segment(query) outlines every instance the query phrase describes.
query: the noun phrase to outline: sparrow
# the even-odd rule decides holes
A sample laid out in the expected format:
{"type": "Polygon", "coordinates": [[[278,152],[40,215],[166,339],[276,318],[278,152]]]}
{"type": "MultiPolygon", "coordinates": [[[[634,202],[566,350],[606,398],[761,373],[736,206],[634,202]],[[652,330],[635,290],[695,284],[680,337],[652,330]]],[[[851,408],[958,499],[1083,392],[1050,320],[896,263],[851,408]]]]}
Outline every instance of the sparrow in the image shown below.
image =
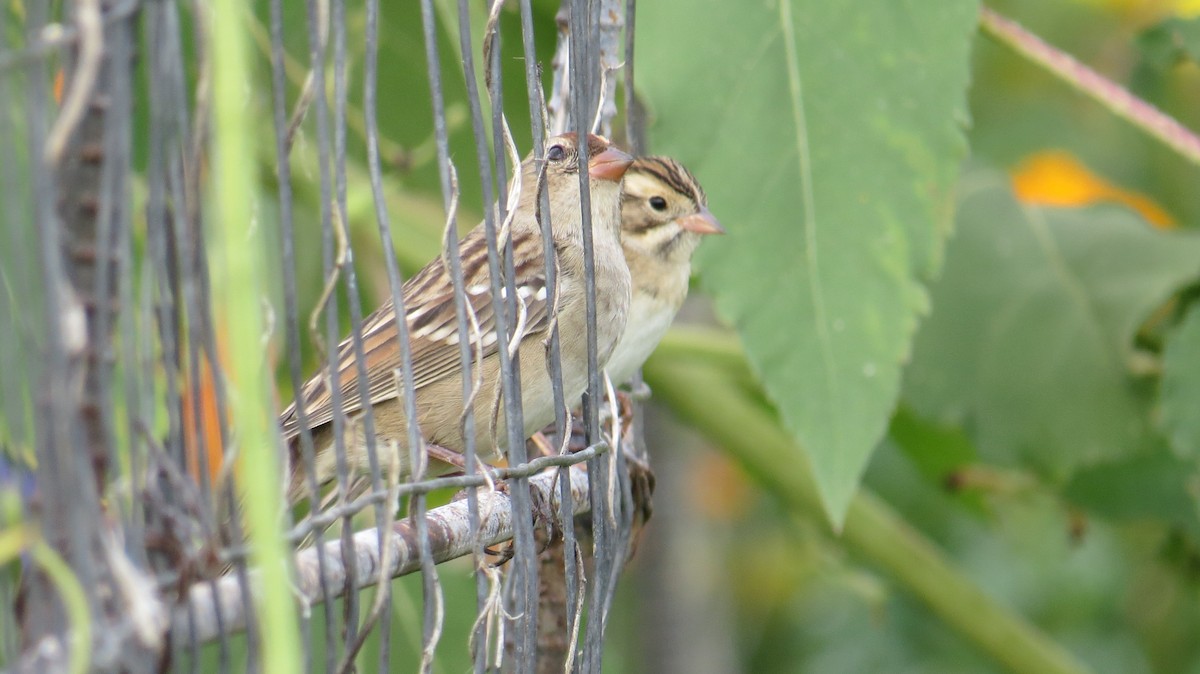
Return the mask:
{"type": "Polygon", "coordinates": [[[667,157],[649,156],[636,159],[625,175],[621,205],[621,238],[623,253],[632,277],[633,285],[632,297],[626,329],[605,368],[614,384],[625,384],[642,365],[659,343],[687,296],[691,269],[691,258],[704,235],[723,234],[725,230],[707,208],[707,197],[693,174],[679,162],[667,157]]]}
{"type": "MultiPolygon", "coordinates": [[[[555,419],[553,390],[545,353],[555,303],[560,340],[563,393],[568,404],[576,404],[587,387],[586,296],[579,170],[586,170],[589,177],[599,364],[607,363],[624,330],[631,300],[631,277],[620,245],[621,181],[634,159],[599,136],[588,134],[588,164],[582,168],[576,134],[565,134],[547,140],[544,158],[558,296],[547,296],[542,230],[536,218],[539,161],[530,156],[521,164],[521,191],[511,223],[516,293],[524,315],[518,350],[524,438],[555,419]]],[[[337,382],[346,419],[343,441],[353,478],[369,474],[363,418],[367,405],[373,412],[376,450],[382,470],[398,469],[400,480],[411,479],[406,416],[399,371],[401,365],[395,308],[390,299],[362,322],[361,333],[370,399],[361,400],[352,337],[339,343],[336,371],[331,377],[326,367],[301,388],[307,425],[312,431],[317,483],[322,486],[337,478],[330,381],[337,382]]],[[[452,278],[440,256],[403,284],[402,295],[411,349],[418,424],[430,457],[427,474],[442,474],[461,468],[466,444],[460,421],[464,406],[459,327],[456,319],[452,278]]],[[[474,355],[471,377],[482,382],[473,401],[476,452],[484,462],[502,459],[507,437],[500,391],[500,362],[484,227],[480,223],[457,244],[467,299],[479,329],[467,331],[474,355]]],[[[294,504],[309,494],[309,487],[300,452],[300,418],[294,401],[278,418],[289,455],[288,501],[294,504]]]]}

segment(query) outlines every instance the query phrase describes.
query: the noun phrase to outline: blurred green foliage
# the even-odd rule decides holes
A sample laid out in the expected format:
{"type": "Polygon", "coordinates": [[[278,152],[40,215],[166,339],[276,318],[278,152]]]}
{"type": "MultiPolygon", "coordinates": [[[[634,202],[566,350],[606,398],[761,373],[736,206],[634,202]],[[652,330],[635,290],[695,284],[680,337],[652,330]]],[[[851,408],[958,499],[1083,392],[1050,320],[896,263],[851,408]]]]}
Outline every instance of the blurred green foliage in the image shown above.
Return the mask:
{"type": "MultiPolygon", "coordinates": [[[[1197,533],[1200,474],[1195,461],[1196,353],[1194,286],[1200,277],[1198,168],[1013,52],[977,35],[972,41],[968,139],[970,160],[959,172],[956,222],[939,279],[928,284],[932,309],[899,361],[905,382],[886,407],[896,412],[884,441],[872,447],[864,484],[938,545],[949,560],[989,594],[1069,649],[1088,668],[1103,672],[1198,671],[1197,533]],[[1077,169],[1040,177],[1057,208],[1019,200],[999,171],[1018,173],[1051,151],[1070,158],[1077,169]]],[[[797,23],[816,22],[822,49],[798,54],[811,147],[838,146],[812,155],[805,175],[769,180],[788,161],[763,136],[787,146],[795,137],[786,113],[786,79],[778,78],[773,107],[749,95],[717,96],[715,119],[682,114],[711,104],[711,90],[689,90],[676,72],[706,57],[664,56],[675,65],[648,78],[663,89],[642,92],[651,103],[653,148],[694,160],[713,200],[711,206],[733,232],[727,241],[707,242],[699,261],[703,288],[716,296],[719,313],[733,320],[769,396],[784,417],[811,414],[797,390],[821,386],[824,366],[782,369],[778,351],[807,348],[821,320],[806,310],[779,310],[778,294],[852,292],[861,313],[894,311],[868,290],[870,265],[847,266],[860,276],[817,286],[781,271],[755,275],[780,245],[799,264],[813,253],[790,243],[815,212],[819,223],[858,190],[888,203],[873,214],[836,222],[845,228],[871,232],[904,197],[889,196],[884,145],[863,153],[853,141],[837,144],[839,128],[818,126],[827,103],[861,139],[876,130],[842,97],[817,95],[826,66],[851,91],[866,68],[846,65],[889,53],[885,41],[862,46],[869,22],[850,8],[814,7],[785,2],[797,23]],[[856,175],[829,169],[838,160],[859,161],[856,175]],[[820,186],[811,201],[801,196],[806,182],[820,186]],[[738,125],[732,122],[745,109],[759,111],[738,125]]],[[[849,554],[835,562],[850,577],[861,571],[884,589],[863,594],[861,584],[794,576],[813,546],[802,541],[778,551],[758,528],[765,517],[785,528],[787,517],[759,509],[718,529],[747,533],[719,572],[768,587],[771,607],[752,589],[735,596],[733,644],[747,671],[996,671],[1001,664],[967,648],[944,627],[968,634],[965,623],[940,622],[922,602],[930,599],[846,535],[849,554]],[[747,569],[746,556],[770,559],[747,569]]],[[[1171,3],[1018,1],[986,3],[1191,126],[1200,126],[1191,20],[1173,16],[1171,3]]],[[[853,461],[812,428],[840,423],[821,415],[789,424],[814,465],[817,484],[832,477],[820,464],[853,461]]],[[[669,390],[667,379],[706,362],[705,349],[670,341],[648,372],[652,385],[669,390]]],[[[664,37],[679,9],[661,5],[639,27],[644,57],[678,50],[664,37]]],[[[714,67],[717,89],[741,90],[765,71],[759,60],[731,74],[714,67]]],[[[715,32],[694,37],[723,55],[737,52],[731,13],[715,32]]],[[[771,28],[744,18],[759,36],[762,61],[784,40],[782,9],[771,28]]],[[[903,32],[922,9],[899,3],[877,11],[903,32]]],[[[912,103],[943,126],[961,121],[927,95],[912,103]]],[[[877,422],[860,398],[833,412],[863,426],[877,422]]],[[[875,83],[881,111],[906,99],[888,88],[913,72],[875,83]]],[[[912,49],[951,50],[928,24],[912,49]]],[[[757,462],[750,473],[787,501],[778,479],[757,462]]],[[[938,219],[906,209],[928,231],[937,231],[938,219]]],[[[777,470],[787,471],[800,460],[779,449],[777,470]]],[[[838,260],[839,251],[817,239],[821,259],[838,260]]],[[[916,169],[917,180],[935,181],[938,173],[916,169]]],[[[819,528],[801,533],[804,541],[824,537],[819,528]]]]}

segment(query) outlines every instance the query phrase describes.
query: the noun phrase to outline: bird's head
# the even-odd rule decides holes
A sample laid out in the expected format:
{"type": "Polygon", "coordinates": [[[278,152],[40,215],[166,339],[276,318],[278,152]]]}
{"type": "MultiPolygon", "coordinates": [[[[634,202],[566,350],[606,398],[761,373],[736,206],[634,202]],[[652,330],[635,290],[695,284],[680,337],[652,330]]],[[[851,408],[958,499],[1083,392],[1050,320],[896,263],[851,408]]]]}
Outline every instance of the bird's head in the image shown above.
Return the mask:
{"type": "Polygon", "coordinates": [[[693,174],[680,163],[670,158],[650,156],[637,159],[625,174],[622,198],[622,243],[628,259],[634,256],[646,256],[668,263],[673,262],[688,263],[703,235],[725,233],[724,229],[708,210],[706,195],[693,174]]]}

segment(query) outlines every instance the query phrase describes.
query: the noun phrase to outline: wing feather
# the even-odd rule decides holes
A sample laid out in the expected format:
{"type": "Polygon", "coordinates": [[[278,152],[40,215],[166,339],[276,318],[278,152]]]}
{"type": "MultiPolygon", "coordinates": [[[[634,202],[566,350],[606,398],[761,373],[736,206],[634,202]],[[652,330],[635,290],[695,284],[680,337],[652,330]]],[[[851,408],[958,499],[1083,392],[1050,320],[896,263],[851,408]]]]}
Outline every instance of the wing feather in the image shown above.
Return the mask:
{"type": "MultiPolygon", "coordinates": [[[[419,390],[460,373],[461,369],[458,322],[455,311],[452,280],[439,257],[406,282],[402,290],[407,312],[415,389],[419,390]]],[[[401,366],[394,307],[390,299],[363,321],[362,344],[367,374],[369,404],[373,405],[400,396],[398,371],[401,366]]],[[[526,318],[522,339],[543,335],[548,330],[550,310],[547,294],[541,235],[535,230],[514,233],[514,263],[518,298],[525,304],[526,318]]],[[[495,317],[482,227],[477,227],[460,244],[467,299],[479,325],[478,337],[485,359],[498,351],[495,317]]],[[[341,395],[342,408],[348,417],[363,409],[359,390],[353,340],[348,337],[339,344],[336,379],[341,395]]],[[[333,421],[333,407],[326,373],[324,369],[306,383],[302,392],[309,427],[314,429],[333,421]]],[[[289,440],[299,434],[300,422],[294,401],[279,417],[284,438],[289,440]]]]}

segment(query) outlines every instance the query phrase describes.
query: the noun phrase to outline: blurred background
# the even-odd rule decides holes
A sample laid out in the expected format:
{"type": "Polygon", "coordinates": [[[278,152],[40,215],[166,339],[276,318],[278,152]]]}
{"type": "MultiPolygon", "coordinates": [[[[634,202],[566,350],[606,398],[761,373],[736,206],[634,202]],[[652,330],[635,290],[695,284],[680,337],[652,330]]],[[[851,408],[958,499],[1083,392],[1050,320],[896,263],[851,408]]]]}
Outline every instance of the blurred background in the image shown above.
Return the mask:
{"type": "MultiPolygon", "coordinates": [[[[1103,220],[1131,217],[1139,230],[1183,231],[1192,240],[1200,212],[1200,168],[997,41],[978,33],[971,41],[964,127],[968,146],[959,178],[959,209],[940,278],[934,285],[931,317],[920,326],[889,429],[870,457],[862,484],[935,544],[975,585],[1071,651],[1086,670],[1101,672],[1200,672],[1200,602],[1195,435],[1184,441],[1164,409],[1161,354],[1181,311],[1175,291],[1194,293],[1198,263],[1183,259],[1178,285],[1149,303],[1122,329],[1093,331],[1092,319],[1066,318],[1076,300],[1102,313],[1111,294],[1134,289],[1171,263],[1137,244],[1125,245],[1103,220]],[[1021,228],[1022,214],[1030,220],[1076,218],[1096,236],[1062,244],[1063,273],[1080,297],[1025,314],[1013,305],[1040,302],[1056,291],[1038,280],[1047,264],[1001,236],[973,244],[961,240],[987,219],[1002,231],[1021,228]],[[1014,196],[1021,208],[964,197],[982,184],[1014,196]],[[1091,339],[1112,340],[1113,363],[1089,350],[1091,339]],[[985,275],[998,278],[995,292],[978,289],[985,275]],[[1084,442],[1083,458],[1070,457],[1071,442],[1084,442]],[[1002,264],[983,259],[1012,253],[1002,264]],[[1108,439],[1080,438],[1098,432],[1108,439]]],[[[965,672],[1036,671],[983,655],[874,553],[829,535],[816,516],[797,515],[759,471],[770,469],[688,427],[699,412],[673,413],[684,404],[659,397],[650,405],[649,442],[660,481],[655,513],[630,572],[629,655],[615,671],[876,672],[965,672]]],[[[984,2],[1190,127],[1200,129],[1200,69],[1191,48],[1199,8],[1195,2],[1091,0],[984,2]]],[[[724,203],[706,163],[696,170],[710,192],[712,209],[733,232],[758,225],[724,203]]],[[[688,350],[670,339],[646,368],[651,386],[661,393],[672,370],[657,365],[688,350]]],[[[664,113],[650,131],[652,150],[687,152],[664,113]],[[667,135],[671,148],[653,143],[667,135]]],[[[638,23],[639,48],[667,29],[669,9],[638,23]]],[[[710,322],[710,299],[695,292],[680,323],[710,322]]],[[[706,241],[699,270],[704,277],[726,241],[706,241]]],[[[860,180],[871,185],[873,157],[862,155],[860,180]]],[[[642,50],[639,75],[645,80],[652,47],[642,50]]]]}

